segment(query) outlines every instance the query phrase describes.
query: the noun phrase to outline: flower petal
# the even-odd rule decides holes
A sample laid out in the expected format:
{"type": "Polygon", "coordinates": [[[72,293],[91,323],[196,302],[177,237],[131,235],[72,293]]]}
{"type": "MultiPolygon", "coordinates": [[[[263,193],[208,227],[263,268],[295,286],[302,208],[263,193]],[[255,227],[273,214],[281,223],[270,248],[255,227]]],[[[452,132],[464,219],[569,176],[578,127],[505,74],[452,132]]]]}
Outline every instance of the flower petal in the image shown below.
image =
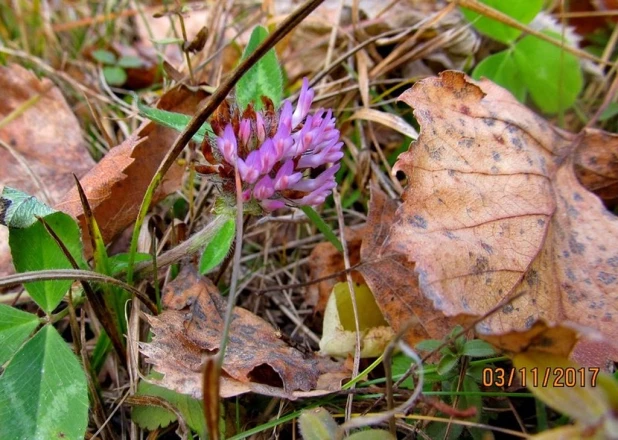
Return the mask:
{"type": "Polygon", "coordinates": [[[222,137],[217,137],[217,146],[224,158],[229,164],[234,165],[237,158],[237,142],[236,137],[233,130],[232,124],[228,124],[225,129],[222,137]]]}

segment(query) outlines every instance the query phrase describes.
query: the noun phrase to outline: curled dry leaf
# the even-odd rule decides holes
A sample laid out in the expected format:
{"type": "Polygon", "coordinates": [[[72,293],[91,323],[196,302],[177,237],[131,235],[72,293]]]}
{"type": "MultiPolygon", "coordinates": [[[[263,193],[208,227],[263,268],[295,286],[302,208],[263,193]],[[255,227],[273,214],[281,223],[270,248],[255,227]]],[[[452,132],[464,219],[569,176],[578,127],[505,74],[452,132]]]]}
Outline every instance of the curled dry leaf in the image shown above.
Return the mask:
{"type": "Polygon", "coordinates": [[[595,129],[587,129],[582,134],[581,141],[575,153],[575,171],[579,180],[583,185],[602,199],[608,209],[614,209],[618,204],[618,135],[595,129]]]}
{"type": "MultiPolygon", "coordinates": [[[[107,242],[121,232],[135,220],[147,187],[168,150],[179,134],[175,131],[152,122],[145,122],[127,140],[110,150],[106,156],[80,180],[88,199],[105,241],[107,242]]],[[[165,93],[158,103],[158,108],[191,115],[195,114],[198,104],[207,96],[203,91],[194,92],[179,85],[165,93]]],[[[81,223],[85,247],[90,246],[82,208],[77,190],[74,186],[55,207],[79,219],[81,223]]],[[[166,174],[154,197],[154,202],[160,200],[180,187],[184,168],[176,163],[166,174]]]]}
{"type": "MultiPolygon", "coordinates": [[[[281,335],[268,323],[246,310],[236,307],[224,361],[221,388],[221,397],[228,397],[251,391],[262,394],[292,399],[329,393],[340,388],[341,381],[348,375],[341,365],[317,356],[312,353],[305,354],[289,346],[281,339],[281,335]]],[[[175,281],[168,284],[164,292],[163,302],[168,309],[157,317],[147,317],[155,336],[152,342],[144,345],[142,350],[157,371],[165,375],[160,384],[178,392],[200,398],[202,394],[201,373],[204,356],[218,353],[224,321],[226,303],[210,280],[199,276],[194,269],[184,269],[175,281]]]]}
{"type": "Polygon", "coordinates": [[[393,224],[398,203],[390,198],[376,186],[372,185],[368,219],[361,250],[361,265],[359,270],[370,287],[386,319],[397,333],[405,326],[410,326],[404,338],[412,346],[425,339],[441,339],[447,334],[454,324],[433,308],[433,303],[420,292],[414,268],[414,263],[407,260],[405,256],[391,251],[384,247],[389,235],[389,226],[393,224]]]}
{"type": "MultiPolygon", "coordinates": [[[[75,184],[71,173],[81,176],[86,173],[94,164],[85,144],[78,121],[58,88],[49,79],[40,79],[32,72],[14,64],[6,67],[0,65],[0,89],[4,92],[0,104],[0,177],[0,193],[4,185],[12,187],[32,195],[47,203],[54,204],[75,184]]],[[[9,274],[13,271],[8,244],[8,229],[0,227],[0,276],[9,274]]]]}
{"type": "Polygon", "coordinates": [[[493,308],[503,303],[502,309],[478,323],[477,330],[481,335],[497,335],[529,329],[539,320],[551,326],[564,321],[595,329],[610,339],[618,339],[618,251],[614,245],[618,240],[618,219],[608,212],[599,199],[580,184],[574,172],[573,155],[581,138],[557,129],[519,103],[505,90],[488,81],[475,82],[458,72],[448,71],[418,83],[399,98],[415,109],[415,115],[421,126],[421,136],[398,161],[394,169],[406,172],[409,184],[391,230],[387,248],[406,256],[415,266],[422,294],[447,316],[483,317],[493,308]]]}

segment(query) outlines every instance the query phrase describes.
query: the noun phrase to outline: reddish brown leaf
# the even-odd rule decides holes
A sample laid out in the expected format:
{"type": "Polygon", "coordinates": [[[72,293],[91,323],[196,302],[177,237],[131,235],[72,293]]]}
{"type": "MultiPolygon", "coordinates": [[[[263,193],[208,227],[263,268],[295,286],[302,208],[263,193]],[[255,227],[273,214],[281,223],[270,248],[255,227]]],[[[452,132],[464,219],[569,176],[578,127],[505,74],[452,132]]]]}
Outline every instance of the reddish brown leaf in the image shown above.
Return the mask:
{"type": "Polygon", "coordinates": [[[618,135],[594,129],[588,129],[583,132],[581,140],[575,154],[575,172],[580,182],[591,191],[598,195],[609,209],[614,209],[618,204],[618,135]]]}
{"type": "MultiPolygon", "coordinates": [[[[346,373],[340,365],[312,354],[306,355],[284,343],[276,330],[265,321],[246,310],[236,307],[224,360],[221,395],[227,397],[250,391],[279,397],[294,398],[301,396],[323,394],[338,388],[346,373]]],[[[144,346],[143,351],[157,370],[165,375],[162,384],[179,392],[201,397],[201,372],[204,356],[218,353],[224,321],[226,303],[210,280],[200,276],[192,269],[185,269],[165,290],[162,302],[170,308],[159,316],[148,318],[155,336],[153,342],[144,346]]]]}
{"type": "Polygon", "coordinates": [[[421,292],[448,316],[467,315],[482,317],[496,305],[505,304],[500,311],[482,321],[476,328],[480,333],[497,335],[529,329],[540,319],[551,326],[565,321],[596,329],[610,339],[618,338],[617,314],[618,268],[618,220],[606,210],[600,200],[581,185],[575,175],[572,156],[577,146],[577,136],[557,130],[518,102],[506,91],[488,81],[474,82],[459,72],[443,72],[439,77],[425,79],[403,94],[401,99],[413,107],[422,130],[419,140],[411,145],[409,152],[402,154],[395,168],[407,173],[409,184],[389,237],[389,249],[404,254],[415,266],[421,292]],[[514,295],[519,297],[507,304],[514,295]]]}
{"type": "Polygon", "coordinates": [[[396,332],[410,323],[410,328],[406,335],[407,342],[412,345],[429,338],[440,339],[452,328],[453,324],[439,312],[434,309],[432,302],[421,294],[414,270],[414,263],[408,262],[404,255],[391,252],[383,247],[388,238],[389,227],[394,221],[397,203],[389,198],[376,186],[372,186],[369,213],[361,251],[362,264],[359,269],[371,290],[386,319],[396,332]]]}
{"type": "MultiPolygon", "coordinates": [[[[139,127],[133,135],[118,146],[111,149],[105,157],[80,180],[106,243],[134,222],[147,187],[166,153],[178,135],[176,131],[148,121],[139,127]]],[[[205,96],[204,92],[193,92],[183,87],[177,87],[165,93],[158,104],[161,109],[193,115],[198,105],[205,96]]],[[[81,205],[77,190],[73,187],[55,207],[79,219],[82,224],[82,231],[86,234],[85,222],[81,205]]],[[[184,168],[177,164],[169,170],[155,195],[155,203],[179,188],[184,168]]],[[[90,241],[85,236],[84,242],[87,247],[90,241]]]]}
{"type": "MultiPolygon", "coordinates": [[[[80,176],[93,166],[94,162],[88,152],[77,120],[58,88],[49,79],[40,79],[33,73],[16,64],[6,67],[0,66],[0,88],[2,92],[0,103],[0,140],[6,145],[0,145],[0,191],[4,185],[15,188],[35,196],[41,200],[53,204],[74,184],[72,173],[80,176]],[[9,121],[4,120],[16,110],[19,115],[9,121]]],[[[0,241],[0,276],[10,273],[12,269],[7,239],[4,235],[0,241]]],[[[0,234],[8,234],[7,228],[0,228],[0,234]]]]}
{"type": "MultiPolygon", "coordinates": [[[[328,278],[318,283],[310,285],[308,295],[309,301],[314,307],[314,312],[323,314],[325,308],[333,288],[338,282],[344,282],[347,280],[345,273],[340,273],[345,270],[345,266],[342,254],[329,242],[323,242],[315,246],[311,253],[309,260],[309,266],[312,280],[328,278]]],[[[347,228],[345,231],[345,237],[351,265],[356,265],[360,259],[360,250],[362,239],[365,233],[365,227],[358,228],[347,228]]],[[[365,283],[360,273],[352,270],[351,274],[353,281],[359,284],[365,283]]]]}

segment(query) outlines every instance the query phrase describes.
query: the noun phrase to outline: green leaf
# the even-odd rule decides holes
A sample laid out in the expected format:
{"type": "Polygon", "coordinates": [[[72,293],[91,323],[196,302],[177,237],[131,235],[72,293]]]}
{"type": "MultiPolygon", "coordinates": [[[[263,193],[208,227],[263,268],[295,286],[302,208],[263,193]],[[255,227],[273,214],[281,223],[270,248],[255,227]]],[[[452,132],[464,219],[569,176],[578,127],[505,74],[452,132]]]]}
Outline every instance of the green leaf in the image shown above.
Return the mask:
{"type": "Polygon", "coordinates": [[[495,348],[492,345],[485,341],[477,339],[475,339],[466,342],[463,347],[462,354],[467,356],[474,357],[487,357],[495,355],[497,352],[495,348]]]}
{"type": "MultiPolygon", "coordinates": [[[[51,269],[70,269],[72,266],[58,245],[45,229],[40,221],[24,229],[10,228],[9,241],[14,266],[18,272],[33,271],[51,269]]],[[[81,267],[86,267],[82,252],[83,248],[80,238],[80,230],[73,218],[61,212],[57,212],[46,216],[45,220],[58,236],[81,267]]],[[[25,287],[31,296],[43,310],[49,313],[55,309],[72,284],[72,280],[51,280],[26,283],[25,287]]]]}
{"type": "MultiPolygon", "coordinates": [[[[557,113],[572,106],[583,87],[583,77],[577,57],[548,42],[541,40],[534,36],[527,36],[520,40],[514,47],[514,59],[522,78],[527,87],[534,102],[544,113],[557,113]]],[[[556,34],[546,33],[551,36],[560,39],[556,34]]]]}
{"type": "Polygon", "coordinates": [[[471,407],[475,407],[477,411],[476,415],[471,420],[478,421],[482,413],[482,398],[480,393],[480,389],[478,385],[471,376],[465,375],[462,382],[462,391],[470,394],[460,395],[458,402],[458,408],[463,409],[467,409],[471,407]]]}
{"type": "MultiPolygon", "coordinates": [[[[201,439],[206,437],[206,427],[203,413],[202,402],[188,395],[181,394],[145,381],[139,381],[137,395],[159,397],[167,401],[177,409],[182,414],[183,418],[189,427],[199,434],[201,439]]],[[[163,408],[150,406],[136,406],[132,411],[132,420],[141,427],[152,431],[160,427],[165,427],[176,420],[175,414],[163,408]]],[[[162,376],[157,373],[149,375],[149,378],[158,378],[162,376]]]]}
{"type": "Polygon", "coordinates": [[[391,435],[388,431],[376,429],[371,429],[363,431],[354,433],[344,439],[346,440],[395,440],[396,438],[391,435]]]}
{"type": "Polygon", "coordinates": [[[82,368],[76,357],[52,325],[48,325],[42,329],[19,350],[8,365],[0,381],[0,439],[83,439],[88,421],[88,397],[86,379],[82,368]]]}
{"type": "MultiPolygon", "coordinates": [[[[388,326],[388,324],[383,316],[381,311],[376,302],[373,294],[368,285],[364,284],[354,284],[354,291],[357,304],[358,313],[359,329],[362,332],[371,328],[388,326]]],[[[356,327],[353,310],[352,298],[347,281],[335,284],[332,292],[335,296],[337,308],[342,327],[347,331],[355,331],[356,327]]]]}
{"type": "Polygon", "coordinates": [[[431,352],[436,350],[444,343],[442,342],[444,341],[428,339],[430,340],[425,340],[420,342],[416,344],[415,348],[420,351],[424,351],[431,352]]]}
{"type": "Polygon", "coordinates": [[[103,49],[99,49],[92,52],[92,57],[97,61],[103,64],[110,65],[114,65],[116,62],[116,55],[112,52],[103,49]]]}
{"type": "Polygon", "coordinates": [[[13,228],[26,228],[38,222],[37,217],[43,217],[56,211],[38,200],[34,197],[15,189],[8,187],[4,187],[0,201],[0,224],[13,228]]]}
{"type": "Polygon", "coordinates": [[[459,359],[457,356],[448,354],[442,357],[439,362],[437,366],[437,373],[442,376],[446,375],[450,372],[457,366],[459,359]]]}
{"type": "MultiPolygon", "coordinates": [[[[507,44],[515,40],[521,33],[521,31],[500,22],[464,8],[462,8],[462,12],[465,18],[472,23],[475,28],[481,33],[491,38],[501,42],[507,44]]],[[[527,24],[531,22],[542,9],[544,0],[511,0],[507,1],[501,0],[480,0],[480,2],[513,18],[523,24],[527,24]]]]}
{"type": "Polygon", "coordinates": [[[606,121],[618,115],[618,103],[612,102],[607,106],[607,107],[601,114],[598,121],[602,122],[606,121]]]}
{"type": "Polygon", "coordinates": [[[121,86],[125,83],[127,79],[127,75],[124,69],[120,67],[116,66],[104,66],[103,69],[103,74],[108,84],[112,86],[121,86]]]}
{"type": "Polygon", "coordinates": [[[231,217],[216,233],[212,239],[208,244],[202,254],[199,265],[199,272],[203,275],[207,273],[222,262],[228,254],[233,243],[236,230],[236,222],[234,217],[231,217]]]}
{"type": "MultiPolygon", "coordinates": [[[[109,275],[114,276],[121,272],[126,271],[127,267],[128,267],[129,255],[128,253],[121,253],[109,257],[108,261],[110,273],[109,275]]],[[[153,260],[151,254],[141,253],[137,252],[134,257],[134,261],[136,264],[141,262],[153,260]]]]}
{"type": "Polygon", "coordinates": [[[17,309],[6,305],[0,304],[0,366],[4,364],[19,348],[22,344],[30,335],[39,324],[39,318],[35,315],[17,309]]]}
{"type": "MultiPolygon", "coordinates": [[[[393,376],[403,375],[408,371],[411,365],[412,360],[406,356],[402,352],[393,357],[392,364],[392,372],[393,376]]],[[[411,378],[407,378],[398,386],[401,388],[414,389],[414,384],[411,378]]]]}
{"type": "MultiPolygon", "coordinates": [[[[249,103],[253,102],[258,111],[262,106],[261,97],[265,96],[271,99],[277,108],[281,102],[283,91],[283,83],[281,69],[274,49],[271,49],[250,69],[246,72],[238,82],[236,88],[236,97],[238,105],[242,109],[246,108],[249,103]]],[[[268,31],[263,26],[257,26],[253,31],[248,44],[243,53],[242,60],[246,59],[268,36],[268,31]]]]}
{"type": "Polygon", "coordinates": [[[476,80],[484,77],[509,90],[520,102],[524,102],[527,91],[526,86],[522,79],[517,66],[514,60],[512,50],[505,50],[489,56],[484,59],[477,65],[472,73],[472,77],[476,80]]]}
{"type": "Polygon", "coordinates": [[[320,407],[302,411],[299,420],[300,431],[302,435],[303,440],[330,440],[336,438],[336,434],[338,426],[334,419],[326,409],[320,407]]]}
{"type": "MultiPolygon", "coordinates": [[[[162,125],[180,132],[182,132],[189,123],[192,118],[190,116],[178,113],[172,112],[150,107],[144,105],[143,106],[135,94],[135,98],[138,109],[142,115],[151,120],[162,125]]],[[[207,135],[214,136],[211,128],[208,123],[204,123],[193,137],[192,139],[199,143],[201,143],[207,135]]]]}
{"type": "Polygon", "coordinates": [[[334,232],[331,228],[320,216],[312,207],[308,206],[300,206],[301,209],[310,220],[318,229],[325,237],[339,252],[343,252],[343,248],[341,243],[334,232]]]}
{"type": "Polygon", "coordinates": [[[144,63],[140,57],[127,55],[126,56],[122,56],[118,61],[117,65],[120,67],[125,68],[138,68],[143,67],[144,63]]]}

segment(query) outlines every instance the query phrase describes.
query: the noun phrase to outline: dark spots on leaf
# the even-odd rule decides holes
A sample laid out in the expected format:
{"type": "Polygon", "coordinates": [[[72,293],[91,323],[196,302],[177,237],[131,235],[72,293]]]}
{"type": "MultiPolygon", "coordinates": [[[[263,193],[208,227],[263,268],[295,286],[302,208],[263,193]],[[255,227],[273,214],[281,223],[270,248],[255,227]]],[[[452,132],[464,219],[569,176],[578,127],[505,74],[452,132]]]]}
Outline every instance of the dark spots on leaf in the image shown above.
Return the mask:
{"type": "Polygon", "coordinates": [[[532,315],[531,315],[527,317],[524,324],[526,329],[530,329],[533,325],[535,321],[535,317],[532,315]]]}
{"type": "Polygon", "coordinates": [[[618,268],[618,256],[613,256],[615,257],[608,258],[606,261],[606,263],[610,266],[614,268],[618,268]]]}
{"type": "Polygon", "coordinates": [[[572,235],[569,239],[569,248],[571,252],[577,255],[581,255],[584,253],[585,249],[585,245],[577,241],[575,237],[572,235]]]}
{"type": "Polygon", "coordinates": [[[462,307],[464,310],[469,311],[470,309],[470,307],[467,298],[463,298],[461,303],[462,307]]]}
{"type": "Polygon", "coordinates": [[[543,219],[538,219],[537,221],[537,225],[540,227],[544,227],[545,225],[545,220],[543,219]]]}
{"type": "Polygon", "coordinates": [[[473,147],[474,145],[474,139],[470,138],[463,138],[458,141],[458,146],[469,149],[473,147]]]}
{"type": "Polygon", "coordinates": [[[495,151],[493,153],[492,151],[492,156],[493,160],[497,162],[501,161],[501,154],[495,151]]]}
{"type": "Polygon", "coordinates": [[[458,238],[453,232],[449,231],[445,231],[444,234],[445,236],[451,240],[454,240],[458,238]]]}
{"type": "Polygon", "coordinates": [[[563,257],[567,259],[570,257],[570,253],[568,251],[564,250],[562,253],[563,257]]]}
{"type": "Polygon", "coordinates": [[[477,330],[478,328],[479,333],[484,334],[489,334],[493,331],[492,330],[488,323],[484,322],[481,322],[481,323],[477,325],[477,330]]]}
{"type": "Polygon", "coordinates": [[[12,203],[12,201],[4,198],[0,198],[0,224],[5,226],[9,226],[6,223],[6,214],[8,210],[12,203]]]}
{"type": "Polygon", "coordinates": [[[539,281],[539,276],[537,271],[533,269],[531,269],[526,273],[525,278],[527,284],[531,287],[538,285],[539,281]]]}
{"type": "Polygon", "coordinates": [[[579,216],[579,212],[576,208],[571,205],[569,205],[567,209],[567,214],[569,217],[573,219],[577,219],[579,216]]]}
{"type": "Polygon", "coordinates": [[[532,305],[536,305],[537,301],[536,298],[531,298],[531,300],[530,300],[532,305]]]}
{"type": "Polygon", "coordinates": [[[429,153],[430,158],[437,161],[441,160],[441,158],[442,148],[435,148],[437,149],[432,149],[429,153]]]}
{"type": "Polygon", "coordinates": [[[516,149],[517,151],[521,151],[523,147],[523,144],[520,138],[516,137],[511,137],[510,140],[512,144],[516,149]]]}
{"type": "Polygon", "coordinates": [[[615,283],[617,278],[616,275],[606,272],[602,271],[597,274],[597,279],[602,283],[605,285],[609,285],[615,283]]]}
{"type": "Polygon", "coordinates": [[[547,168],[546,159],[543,157],[541,157],[539,161],[540,161],[540,164],[542,172],[546,175],[547,173],[547,168]]]}
{"type": "Polygon", "coordinates": [[[495,124],[496,123],[494,119],[487,118],[483,118],[482,121],[487,127],[493,127],[495,124]]]}
{"type": "Polygon", "coordinates": [[[601,319],[602,322],[612,322],[613,320],[613,316],[611,313],[607,312],[606,312],[601,319]]]}
{"type": "Polygon", "coordinates": [[[500,135],[494,135],[494,138],[499,144],[504,145],[505,142],[503,137],[500,135]]]}
{"type": "Polygon", "coordinates": [[[460,104],[460,109],[459,109],[461,113],[467,116],[471,115],[470,114],[470,108],[467,106],[462,104],[461,106],[460,104]]]}
{"type": "Polygon", "coordinates": [[[502,312],[505,314],[509,314],[513,312],[514,310],[514,309],[513,305],[509,304],[507,304],[502,308],[502,312]]]}
{"type": "Polygon", "coordinates": [[[476,261],[472,270],[473,275],[474,274],[480,274],[488,271],[489,267],[489,261],[486,257],[482,256],[476,258],[476,261]]]}
{"type": "Polygon", "coordinates": [[[588,161],[588,164],[591,165],[596,165],[598,161],[596,156],[591,156],[588,161]]]}
{"type": "Polygon", "coordinates": [[[608,250],[607,249],[605,245],[600,245],[599,244],[598,249],[604,252],[608,250]]]}
{"type": "Polygon", "coordinates": [[[490,255],[494,254],[493,253],[493,247],[486,243],[481,241],[481,247],[490,255]]]}
{"type": "Polygon", "coordinates": [[[449,177],[453,177],[455,174],[455,170],[451,169],[450,168],[447,172],[447,173],[449,177]]]}
{"type": "Polygon", "coordinates": [[[583,201],[583,197],[577,192],[574,192],[573,194],[573,198],[574,200],[580,202],[578,201],[583,201]]]}
{"type": "Polygon", "coordinates": [[[570,285],[564,285],[562,286],[567,295],[567,298],[570,304],[576,304],[581,300],[580,296],[576,290],[570,285]]]}
{"type": "Polygon", "coordinates": [[[427,229],[427,221],[421,215],[415,214],[412,218],[408,218],[408,222],[411,226],[423,229],[427,229]]]}
{"type": "Polygon", "coordinates": [[[499,169],[495,166],[492,166],[491,168],[491,172],[494,174],[498,174],[499,173],[499,169]]]}
{"type": "Polygon", "coordinates": [[[566,273],[567,276],[570,281],[575,282],[577,279],[576,275],[573,272],[571,268],[567,268],[566,273]]]}

